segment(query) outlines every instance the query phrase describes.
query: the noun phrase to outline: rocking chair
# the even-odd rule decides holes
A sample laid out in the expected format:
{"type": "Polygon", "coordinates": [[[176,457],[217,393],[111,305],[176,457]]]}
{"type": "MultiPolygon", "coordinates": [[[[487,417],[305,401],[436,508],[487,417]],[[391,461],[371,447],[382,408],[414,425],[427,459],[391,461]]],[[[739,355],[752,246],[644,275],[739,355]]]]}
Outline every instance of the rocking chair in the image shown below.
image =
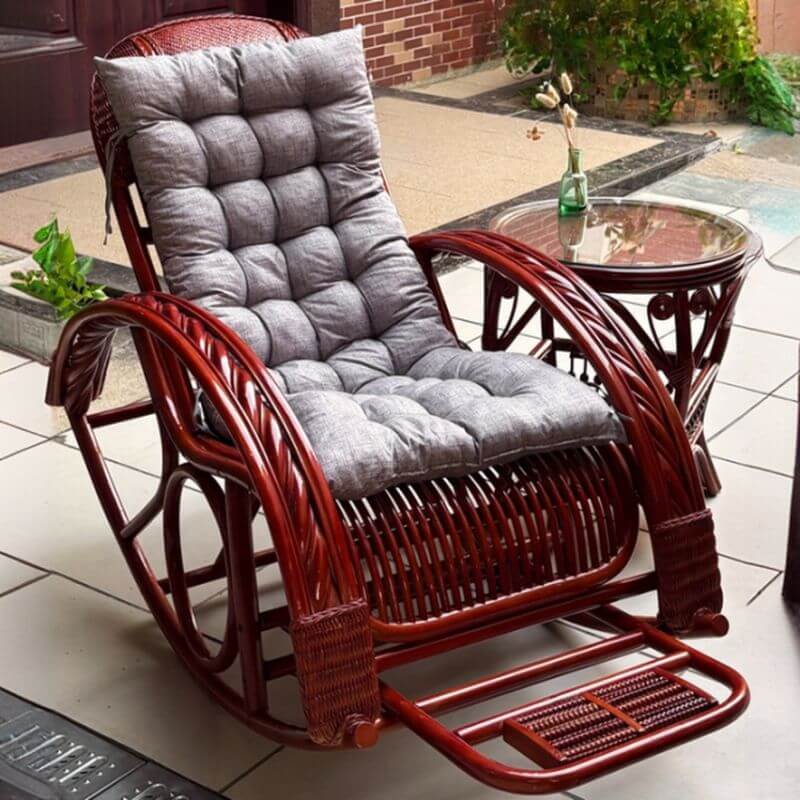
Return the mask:
{"type": "Polygon", "coordinates": [[[217,701],[244,723],[274,741],[309,748],[368,747],[391,726],[404,724],[474,778],[504,791],[533,794],[561,791],[721,726],[745,710],[749,691],[739,674],[674,637],[726,632],[713,527],[680,418],[662,382],[640,347],[600,297],[561,264],[511,240],[476,230],[406,237],[382,179],[376,119],[358,30],[313,38],[287,24],[227,14],[175,21],[129,36],[98,61],[91,102],[91,127],[113,206],[142,293],[93,305],[67,324],[51,370],[47,401],[65,407],[105,514],[146,602],[182,662],[217,701]],[[553,317],[598,377],[587,383],[559,368],[547,340],[530,353],[474,352],[459,342],[433,266],[440,253],[467,257],[485,265],[491,292],[522,288],[533,304],[508,330],[519,333],[539,309],[553,317]],[[566,617],[609,633],[597,642],[418,699],[405,696],[380,676],[392,669],[525,627],[566,617]],[[132,517],[122,507],[93,430],[155,414],[161,438],[164,470],[154,497],[132,517]],[[646,647],[661,655],[629,669],[452,730],[439,716],[646,647]],[[130,329],[152,399],[109,410],[90,410],[102,389],[116,330],[130,329]],[[223,544],[217,560],[199,569],[185,569],[179,518],[180,497],[187,481],[200,487],[219,526],[223,544]],[[224,640],[216,650],[198,627],[189,589],[225,579],[230,605],[224,640]],[[274,680],[296,676],[306,725],[277,718],[268,691],[274,680]],[[638,537],[640,509],[647,521],[656,570],[620,580],[638,537]],[[162,512],[167,575],[157,578],[137,537],[162,512]],[[280,567],[285,605],[260,609],[257,572],[271,563],[280,567]],[[477,745],[498,737],[534,762],[526,769],[489,758],[477,745]],[[657,616],[633,617],[611,603],[648,592],[657,593],[657,616]],[[293,653],[282,657],[263,652],[262,632],[277,628],[289,631],[293,653]],[[727,688],[718,699],[677,674],[690,667],[727,688]],[[258,512],[266,518],[272,547],[257,549],[251,525],[258,512]],[[157,249],[171,293],[161,292],[149,245],[157,249]],[[134,184],[142,197],[147,221],[139,219],[133,200],[134,184]],[[242,679],[235,689],[221,675],[236,666],[242,679]]]}

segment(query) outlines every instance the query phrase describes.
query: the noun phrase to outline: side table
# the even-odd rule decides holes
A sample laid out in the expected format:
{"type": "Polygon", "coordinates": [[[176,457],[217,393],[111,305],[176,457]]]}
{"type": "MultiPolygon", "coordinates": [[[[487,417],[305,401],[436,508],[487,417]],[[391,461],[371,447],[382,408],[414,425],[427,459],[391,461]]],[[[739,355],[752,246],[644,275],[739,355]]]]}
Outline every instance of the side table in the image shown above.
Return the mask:
{"type": "MultiPolygon", "coordinates": [[[[685,422],[705,491],[711,497],[722,487],[708,450],[704,428],[705,410],[729,340],[736,302],[750,267],[763,253],[760,239],[739,222],[728,217],[690,207],[620,198],[595,198],[585,215],[559,218],[555,202],[528,203],[512,207],[491,220],[489,228],[565,262],[604,297],[635,334],[662,375],[685,422]],[[646,295],[647,331],[619,295],[646,295]],[[656,321],[671,321],[674,326],[674,348],[668,349],[656,329],[656,321]]],[[[542,342],[535,353],[555,363],[559,352],[568,352],[572,361],[579,356],[571,342],[557,335],[552,319],[533,302],[523,308],[514,286],[486,271],[483,349],[505,349],[539,312],[542,342]],[[511,301],[510,315],[501,323],[503,301],[511,301]]]]}

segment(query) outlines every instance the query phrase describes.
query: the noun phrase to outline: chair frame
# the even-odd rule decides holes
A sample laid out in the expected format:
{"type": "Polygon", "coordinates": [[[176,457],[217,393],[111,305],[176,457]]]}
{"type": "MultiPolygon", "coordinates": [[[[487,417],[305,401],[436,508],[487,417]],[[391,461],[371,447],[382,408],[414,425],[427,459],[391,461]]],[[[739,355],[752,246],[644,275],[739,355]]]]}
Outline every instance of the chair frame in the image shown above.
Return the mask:
{"type": "MultiPolygon", "coordinates": [[[[466,478],[396,487],[366,501],[334,501],[314,452],[267,369],[241,340],[216,318],[186,300],[162,293],[148,246],[153,242],[133,203],[134,173],[123,142],[110,177],[111,201],[142,293],[95,304],[67,324],[50,373],[46,401],[65,408],[107,520],[152,615],[191,674],[228,711],[271,740],[305,748],[367,747],[394,724],[405,724],[476,779],[500,789],[522,793],[562,792],[598,775],[729,722],[748,705],[748,688],[740,675],[673,636],[726,633],[710,517],[680,415],[641,346],[597,294],[563,265],[511,240],[478,230],[417,235],[410,240],[449,329],[454,327],[432,263],[439,254],[466,256],[487,265],[497,289],[521,287],[564,329],[593,368],[625,427],[629,443],[544,455],[466,478]],[[663,653],[652,665],[668,670],[696,668],[729,688],[729,695],[710,711],[639,737],[633,742],[560,767],[524,770],[488,759],[474,745],[500,735],[504,721],[534,704],[451,731],[437,716],[644,647],[663,653]],[[614,633],[601,641],[414,701],[379,677],[386,671],[515,630],[565,617],[614,633]],[[125,511],[104,460],[94,430],[155,414],[161,438],[162,474],[154,496],[132,516],[125,511]],[[102,391],[115,331],[130,329],[152,399],[94,413],[90,405],[102,391]],[[211,508],[223,542],[217,559],[201,568],[186,570],[181,546],[180,501],[186,482],[196,483],[211,508]],[[230,602],[224,638],[215,653],[197,626],[188,589],[225,578],[230,602]],[[549,527],[538,543],[555,549],[549,575],[528,575],[514,549],[520,517],[533,528],[544,520],[560,520],[558,553],[549,527]],[[432,551],[464,530],[472,531],[462,559],[407,561],[403,570],[382,573],[377,542],[406,553],[432,551]],[[307,726],[278,719],[269,708],[268,685],[290,674],[298,678],[307,726]],[[640,505],[653,535],[656,571],[614,579],[630,557],[637,535],[640,505]],[[287,604],[264,612],[259,608],[256,570],[272,563],[280,569],[287,604]],[[137,537],[162,512],[167,575],[157,578],[137,537]],[[215,405],[231,436],[228,444],[200,429],[194,413],[197,388],[215,405]],[[633,617],[610,605],[619,599],[655,591],[659,601],[658,617],[633,617]],[[280,627],[291,634],[293,655],[265,659],[261,634],[280,627]],[[268,525],[273,547],[256,550],[251,525],[260,510],[268,525]],[[579,539],[581,527],[602,530],[595,554],[579,539]],[[220,675],[238,662],[242,691],[233,690],[220,675]],[[463,562],[463,575],[446,574],[446,565],[463,562]],[[358,565],[375,559],[367,580],[358,565]]],[[[273,38],[291,40],[305,34],[290,25],[256,18],[225,15],[177,20],[128,37],[110,50],[109,57],[148,55],[273,38]]],[[[92,130],[101,166],[116,123],[97,77],[92,86],[92,130]]]]}

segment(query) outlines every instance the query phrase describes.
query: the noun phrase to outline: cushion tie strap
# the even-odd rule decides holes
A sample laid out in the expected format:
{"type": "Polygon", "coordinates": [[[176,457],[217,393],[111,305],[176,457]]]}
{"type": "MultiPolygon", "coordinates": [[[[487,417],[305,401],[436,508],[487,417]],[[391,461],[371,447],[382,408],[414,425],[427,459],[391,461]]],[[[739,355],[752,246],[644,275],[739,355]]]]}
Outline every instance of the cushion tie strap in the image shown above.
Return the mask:
{"type": "Polygon", "coordinates": [[[104,146],[105,168],[104,180],[105,184],[105,198],[104,202],[105,220],[104,229],[105,233],[103,244],[107,245],[109,235],[113,232],[111,221],[111,193],[114,170],[119,145],[123,139],[129,137],[153,123],[126,126],[121,126],[109,136],[104,146]]]}
{"type": "Polygon", "coordinates": [[[104,152],[105,158],[105,196],[104,205],[105,215],[104,236],[103,245],[107,245],[109,235],[113,232],[111,222],[111,187],[117,150],[119,143],[125,135],[125,131],[120,127],[109,137],[105,144],[104,152]]]}

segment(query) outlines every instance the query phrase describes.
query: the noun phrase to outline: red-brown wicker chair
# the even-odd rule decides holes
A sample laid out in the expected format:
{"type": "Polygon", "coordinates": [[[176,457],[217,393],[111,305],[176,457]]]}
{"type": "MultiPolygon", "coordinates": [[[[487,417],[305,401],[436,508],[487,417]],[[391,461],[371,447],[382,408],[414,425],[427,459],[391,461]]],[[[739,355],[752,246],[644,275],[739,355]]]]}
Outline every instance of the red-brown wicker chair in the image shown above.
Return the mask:
{"type": "MultiPolygon", "coordinates": [[[[51,370],[47,401],[65,407],[109,523],[140,589],[162,630],[187,668],[218,702],[250,727],[275,741],[310,748],[370,746],[382,730],[402,722],[479,781],[512,793],[558,792],[729,722],[745,709],[749,691],[739,674],[674,638],[677,633],[725,633],[713,529],[681,420],[657,374],[633,338],[594,292],[562,265],[512,241],[480,231],[453,232],[414,237],[412,244],[449,328],[453,326],[432,266],[432,257],[443,252],[472,257],[492,269],[491,292],[519,285],[568,332],[577,353],[588,360],[625,425],[629,444],[582,448],[529,457],[466,477],[398,486],[361,501],[334,501],[313,451],[266,368],[242,341],[214,317],[182,299],[161,292],[148,248],[150,231],[136,216],[131,191],[135,176],[123,144],[111,175],[111,199],[142,293],[95,305],[68,323],[51,370]],[[385,671],[519,628],[564,617],[614,633],[595,643],[420,699],[407,698],[379,677],[385,671]],[[93,429],[154,413],[162,440],[163,474],[155,496],[131,518],[122,508],[93,429]],[[645,646],[661,652],[657,660],[451,731],[436,716],[645,646]],[[151,400],[93,413],[89,406],[102,390],[114,332],[130,328],[149,385],[151,400]],[[184,569],[178,508],[185,482],[194,481],[208,500],[224,542],[216,561],[200,569],[184,569]],[[188,589],[226,578],[231,606],[223,642],[215,652],[197,627],[188,589]],[[271,712],[268,690],[272,680],[296,675],[306,717],[304,728],[281,720],[271,712]],[[614,580],[631,555],[638,532],[640,507],[648,521],[656,571],[614,580]],[[157,579],[136,536],[161,512],[168,574],[157,579]],[[286,606],[262,612],[259,607],[256,569],[276,562],[281,570],[286,606]],[[499,736],[539,765],[525,770],[489,759],[475,745],[499,736]],[[228,429],[229,443],[202,432],[194,415],[198,388],[215,405],[228,429]],[[657,591],[658,617],[635,618],[609,605],[620,598],[657,591]],[[294,654],[278,658],[262,652],[261,632],[278,627],[289,630],[294,654]],[[727,697],[717,700],[674,674],[690,666],[728,687],[727,697]],[[274,548],[255,550],[250,525],[259,507],[266,517],[274,548]],[[242,678],[239,692],[220,677],[236,663],[242,678]]],[[[109,57],[167,54],[209,46],[305,35],[287,24],[245,17],[217,16],[171,22],[128,37],[110,50],[109,57]]],[[[94,80],[91,109],[93,137],[103,167],[106,141],[118,128],[100,83],[94,80]]]]}

